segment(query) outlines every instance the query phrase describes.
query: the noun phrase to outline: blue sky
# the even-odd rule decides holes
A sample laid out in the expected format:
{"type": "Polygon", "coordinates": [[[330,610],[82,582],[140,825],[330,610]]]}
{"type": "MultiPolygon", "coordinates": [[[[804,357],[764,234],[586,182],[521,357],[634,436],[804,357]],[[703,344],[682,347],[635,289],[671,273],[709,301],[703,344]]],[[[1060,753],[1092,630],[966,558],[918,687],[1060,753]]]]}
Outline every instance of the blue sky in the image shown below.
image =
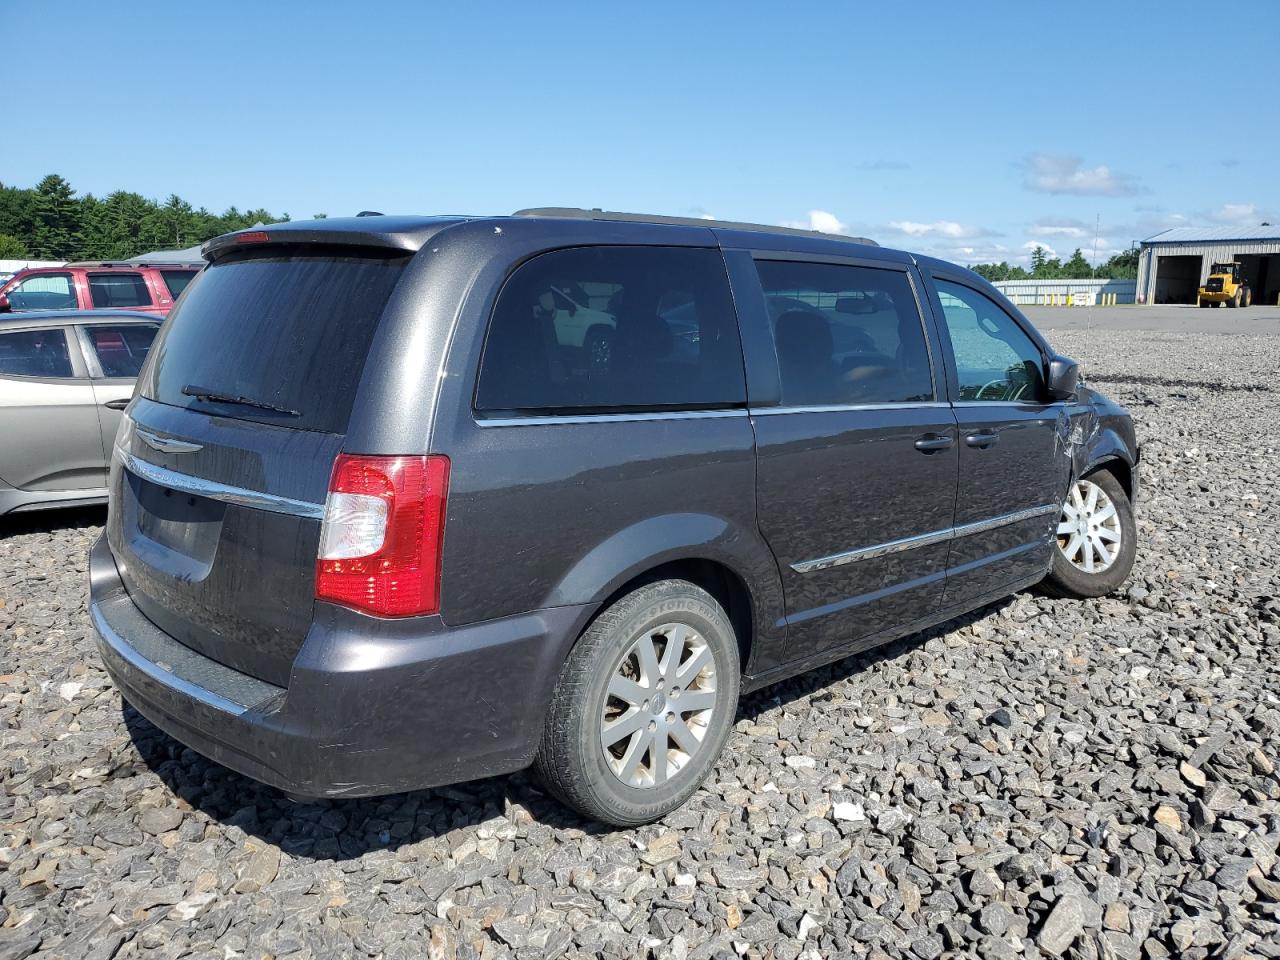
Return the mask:
{"type": "Polygon", "coordinates": [[[868,235],[881,242],[965,262],[1024,259],[1036,241],[1066,257],[1078,245],[1089,255],[1101,220],[1100,258],[1168,225],[1251,224],[1280,219],[1280,84],[1276,72],[1280,3],[1256,0],[1228,4],[1230,29],[1201,2],[827,4],[791,2],[576,4],[266,2],[59,4],[54,25],[44,4],[0,0],[0,84],[8,131],[0,143],[0,182],[31,186],[47,172],[62,173],[82,193],[129,189],[160,199],[171,193],[212,210],[261,206],[302,219],[318,212],[506,213],[529,205],[566,205],[807,225],[868,235]]]}

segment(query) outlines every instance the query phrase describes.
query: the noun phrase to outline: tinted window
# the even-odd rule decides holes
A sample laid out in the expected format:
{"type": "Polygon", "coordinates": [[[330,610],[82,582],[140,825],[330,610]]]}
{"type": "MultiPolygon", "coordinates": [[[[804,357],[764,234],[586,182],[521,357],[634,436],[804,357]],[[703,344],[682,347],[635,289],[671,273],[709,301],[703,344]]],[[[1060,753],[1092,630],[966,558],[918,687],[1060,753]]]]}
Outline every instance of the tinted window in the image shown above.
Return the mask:
{"type": "Polygon", "coordinates": [[[88,274],[88,280],[93,306],[97,308],[113,307],[118,308],[146,306],[152,306],[152,298],[142,275],[138,273],[115,272],[111,273],[88,274]]]}
{"type": "Polygon", "coordinates": [[[30,276],[20,281],[6,294],[13,310],[63,309],[75,309],[78,305],[70,273],[45,273],[30,276]]]}
{"type": "Polygon", "coordinates": [[[180,295],[196,274],[195,270],[160,270],[164,282],[171,296],[175,299],[180,295]]]}
{"type": "Polygon", "coordinates": [[[209,413],[327,432],[345,432],[363,364],[379,318],[409,258],[296,255],[243,257],[216,262],[199,274],[172,313],[153,349],[153,361],[143,373],[142,395],[164,403],[195,408],[209,413]],[[184,386],[249,399],[297,412],[297,416],[241,405],[202,400],[183,394],[184,386]]]}
{"type": "Polygon", "coordinates": [[[1037,346],[1013,319],[993,300],[974,289],[939,279],[936,283],[954,354],[962,400],[1039,402],[1044,396],[1043,358],[1037,346]]]}
{"type": "Polygon", "coordinates": [[[94,326],[85,328],[105,377],[136,377],[156,335],[158,328],[148,324],[132,324],[113,326],[94,326]]]}
{"type": "Polygon", "coordinates": [[[61,329],[0,332],[0,375],[52,378],[68,378],[72,376],[72,371],[65,334],[61,329]]]}
{"type": "Polygon", "coordinates": [[[772,321],[785,405],[838,405],[930,401],[934,395],[927,344],[916,302],[906,274],[899,271],[837,265],[781,261],[757,261],[757,266],[772,321]]]}
{"type": "Polygon", "coordinates": [[[518,268],[499,293],[487,339],[477,393],[476,409],[491,411],[625,410],[630,409],[721,407],[745,403],[745,386],[741,348],[723,261],[717,250],[645,247],[593,247],[551,252],[537,257],[518,268]]]}

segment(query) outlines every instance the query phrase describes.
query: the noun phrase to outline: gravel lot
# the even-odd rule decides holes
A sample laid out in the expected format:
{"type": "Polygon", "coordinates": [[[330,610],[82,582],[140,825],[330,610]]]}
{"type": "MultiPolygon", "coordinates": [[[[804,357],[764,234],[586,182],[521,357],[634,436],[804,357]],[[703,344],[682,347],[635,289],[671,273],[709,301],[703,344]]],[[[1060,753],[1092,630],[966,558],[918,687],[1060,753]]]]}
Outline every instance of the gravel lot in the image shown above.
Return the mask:
{"type": "Polygon", "coordinates": [[[1280,585],[1278,581],[1280,392],[1265,389],[1280,368],[1280,338],[1065,329],[1053,336],[1059,347],[1083,360],[1092,380],[1131,406],[1145,443],[1138,568],[1124,595],[1084,604],[1025,594],[925,634],[760,692],[744,701],[735,733],[709,787],[664,822],[638,831],[605,831],[569,816],[524,775],[379,800],[299,806],[180,747],[125,706],[96,662],[86,614],[85,554],[103,519],[99,511],[4,523],[0,537],[0,958],[81,957],[728,957],[1280,957],[1280,585]]]}

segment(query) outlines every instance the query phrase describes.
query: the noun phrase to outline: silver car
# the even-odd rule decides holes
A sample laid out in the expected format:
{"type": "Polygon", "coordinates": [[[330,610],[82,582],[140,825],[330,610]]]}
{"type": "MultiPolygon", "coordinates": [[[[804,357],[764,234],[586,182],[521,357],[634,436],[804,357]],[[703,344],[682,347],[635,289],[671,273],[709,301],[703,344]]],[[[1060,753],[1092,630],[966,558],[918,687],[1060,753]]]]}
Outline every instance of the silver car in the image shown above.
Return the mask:
{"type": "Polygon", "coordinates": [[[135,380],[160,325],[156,316],[139,313],[98,310],[23,313],[0,321],[0,514],[106,502],[107,467],[122,413],[132,394],[135,380]]]}

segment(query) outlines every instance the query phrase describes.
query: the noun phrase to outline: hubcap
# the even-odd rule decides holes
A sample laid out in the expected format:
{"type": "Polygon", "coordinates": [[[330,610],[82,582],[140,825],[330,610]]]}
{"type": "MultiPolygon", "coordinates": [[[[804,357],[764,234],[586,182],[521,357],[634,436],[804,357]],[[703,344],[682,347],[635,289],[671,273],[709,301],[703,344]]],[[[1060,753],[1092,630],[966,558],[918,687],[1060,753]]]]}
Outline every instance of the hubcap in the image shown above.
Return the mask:
{"type": "Polygon", "coordinates": [[[1122,533],[1119,514],[1114,503],[1101,487],[1087,479],[1074,482],[1064,504],[1057,530],[1057,540],[1059,549],[1067,560],[1078,569],[1091,574],[1102,573],[1111,567],[1120,553],[1122,533]]]}
{"type": "Polygon", "coordinates": [[[669,622],[645,632],[634,641],[612,672],[600,724],[601,743],[607,765],[621,782],[631,787],[646,788],[660,786],[688,764],[706,736],[718,700],[714,657],[708,644],[690,625],[669,622]]]}

